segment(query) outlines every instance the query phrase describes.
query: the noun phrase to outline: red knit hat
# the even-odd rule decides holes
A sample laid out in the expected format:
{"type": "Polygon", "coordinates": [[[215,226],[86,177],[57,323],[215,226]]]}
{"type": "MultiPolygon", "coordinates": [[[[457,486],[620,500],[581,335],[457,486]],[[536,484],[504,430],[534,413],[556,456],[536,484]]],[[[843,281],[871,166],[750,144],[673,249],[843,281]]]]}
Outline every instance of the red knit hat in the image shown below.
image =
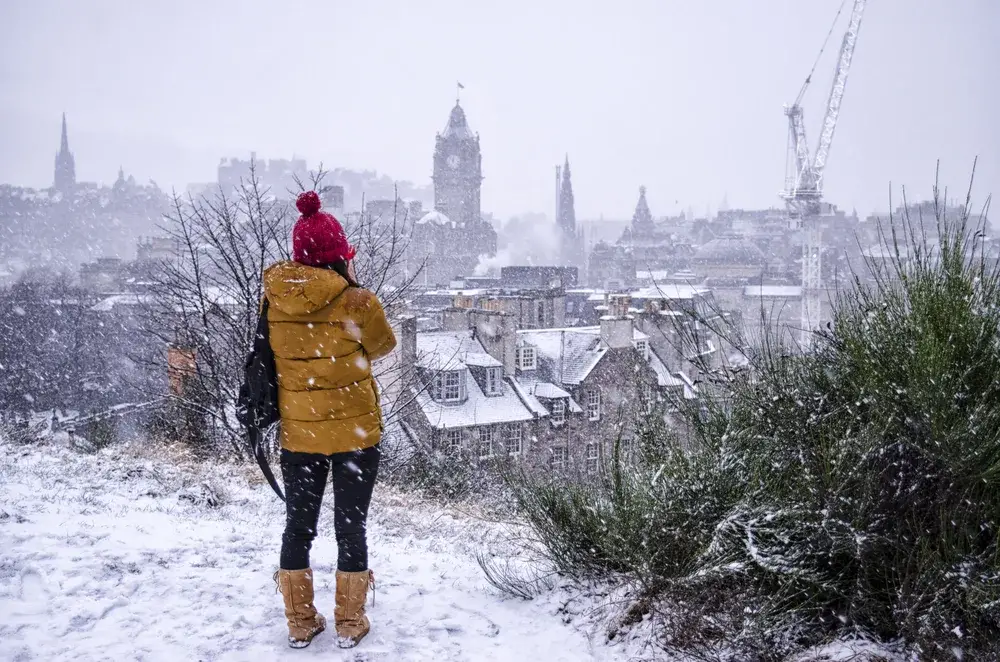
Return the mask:
{"type": "Polygon", "coordinates": [[[320,210],[322,204],[316,191],[305,191],[298,196],[296,206],[301,214],[293,229],[293,261],[310,266],[323,266],[339,260],[351,260],[355,255],[355,249],[349,244],[346,234],[338,220],[333,216],[320,210]]]}

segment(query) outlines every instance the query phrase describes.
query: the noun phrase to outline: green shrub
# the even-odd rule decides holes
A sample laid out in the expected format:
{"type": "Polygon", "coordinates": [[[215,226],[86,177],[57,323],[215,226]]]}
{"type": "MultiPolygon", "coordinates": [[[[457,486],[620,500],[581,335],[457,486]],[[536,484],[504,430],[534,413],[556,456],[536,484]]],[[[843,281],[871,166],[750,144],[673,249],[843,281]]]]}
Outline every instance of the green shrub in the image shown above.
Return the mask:
{"type": "Polygon", "coordinates": [[[119,427],[120,419],[116,416],[111,415],[99,418],[88,423],[83,431],[83,436],[96,451],[109,446],[119,440],[119,427]]]}
{"type": "Polygon", "coordinates": [[[909,218],[884,238],[897,256],[886,269],[873,264],[874,282],[858,276],[854,288],[838,297],[832,329],[817,335],[812,353],[796,353],[771,340],[754,353],[749,370],[732,374],[725,405],[711,404],[688,415],[694,450],[680,451],[675,441],[657,432],[643,440],[644,452],[635,467],[612,461],[600,482],[585,487],[525,474],[506,474],[519,506],[556,567],[568,575],[591,577],[623,572],[641,584],[640,609],[658,612],[662,647],[710,659],[779,660],[837,636],[859,635],[900,641],[920,660],[1000,660],[1000,548],[1000,273],[967,218],[946,219],[939,213],[940,241],[932,244],[916,234],[909,218]]]}

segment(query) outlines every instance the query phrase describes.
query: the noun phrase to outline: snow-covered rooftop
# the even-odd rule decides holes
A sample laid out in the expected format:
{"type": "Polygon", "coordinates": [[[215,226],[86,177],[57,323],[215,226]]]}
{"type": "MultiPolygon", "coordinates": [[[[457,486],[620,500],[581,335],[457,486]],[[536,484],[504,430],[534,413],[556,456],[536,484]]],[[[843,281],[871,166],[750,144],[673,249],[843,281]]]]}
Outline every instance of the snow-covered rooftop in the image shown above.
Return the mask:
{"type": "Polygon", "coordinates": [[[463,289],[456,288],[452,289],[438,289],[425,291],[416,295],[417,297],[424,296],[456,296],[460,295],[471,296],[476,296],[484,294],[488,292],[488,290],[483,288],[467,288],[463,289]]]}
{"type": "Polygon", "coordinates": [[[480,367],[502,367],[502,363],[487,353],[469,352],[463,358],[465,364],[468,365],[480,367]]]}
{"type": "Polygon", "coordinates": [[[534,386],[533,393],[536,397],[550,399],[567,398],[571,397],[569,393],[563,389],[549,382],[537,382],[534,386]]]}
{"type": "MultiPolygon", "coordinates": [[[[516,392],[510,379],[505,380],[503,394],[487,396],[467,369],[462,373],[466,382],[467,400],[459,403],[437,403],[425,389],[417,394],[416,400],[431,427],[444,429],[533,420],[535,415],[516,392]]],[[[443,370],[456,370],[464,367],[468,364],[494,366],[502,365],[488,354],[480,342],[472,337],[472,331],[417,333],[418,365],[443,370]]]]}
{"type": "Polygon", "coordinates": [[[454,225],[448,217],[442,213],[437,211],[430,211],[417,220],[415,224],[430,224],[444,226],[452,226],[454,225]]]}
{"type": "Polygon", "coordinates": [[[510,378],[509,383],[520,399],[533,414],[541,418],[549,416],[549,412],[532,393],[534,382],[529,379],[519,378],[510,378]]]}
{"type": "MultiPolygon", "coordinates": [[[[548,373],[554,380],[566,385],[575,385],[581,383],[596,366],[607,351],[607,346],[601,342],[599,326],[557,329],[518,330],[518,341],[535,347],[548,373]]],[[[633,328],[633,341],[648,339],[648,335],[633,328]]]]}
{"type": "Polygon", "coordinates": [[[769,298],[788,298],[801,297],[802,293],[802,286],[772,285],[752,285],[744,287],[744,296],[750,297],[769,298]]]}
{"type": "Polygon", "coordinates": [[[680,387],[685,383],[677,376],[673,375],[655,352],[651,351],[649,354],[649,363],[657,377],[658,386],[663,387],[680,387]]]}
{"type": "Polygon", "coordinates": [[[535,416],[521,400],[507,380],[503,394],[496,396],[488,396],[484,394],[475,380],[469,373],[465,372],[467,399],[463,402],[455,404],[442,403],[434,401],[426,390],[420,392],[416,399],[431,427],[441,429],[457,428],[532,420],[535,416]]]}
{"type": "Polygon", "coordinates": [[[94,312],[110,312],[119,306],[134,306],[148,303],[153,300],[150,295],[130,293],[108,296],[90,308],[94,312]]]}
{"type": "Polygon", "coordinates": [[[643,287],[631,293],[632,299],[654,299],[687,300],[710,293],[710,289],[704,286],[681,283],[660,283],[653,286],[643,287]]]}

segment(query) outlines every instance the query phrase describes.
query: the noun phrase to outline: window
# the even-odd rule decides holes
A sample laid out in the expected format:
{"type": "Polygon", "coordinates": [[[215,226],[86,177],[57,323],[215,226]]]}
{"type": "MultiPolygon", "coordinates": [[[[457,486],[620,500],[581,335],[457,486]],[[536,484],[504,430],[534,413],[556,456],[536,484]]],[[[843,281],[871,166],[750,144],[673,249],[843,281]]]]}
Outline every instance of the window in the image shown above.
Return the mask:
{"type": "Polygon", "coordinates": [[[654,389],[648,384],[643,384],[641,387],[641,401],[645,413],[652,413],[657,402],[657,395],[654,389]]]}
{"type": "Polygon", "coordinates": [[[635,346],[638,351],[644,358],[648,356],[648,341],[644,339],[635,341],[635,346]]]}
{"type": "Polygon", "coordinates": [[[491,457],[493,452],[494,427],[484,426],[479,428],[478,427],[479,447],[479,455],[480,459],[485,459],[491,457]]]}
{"type": "Polygon", "coordinates": [[[574,309],[574,302],[572,301],[567,301],[565,305],[566,314],[567,313],[571,314],[575,312],[574,309]]]}
{"type": "Polygon", "coordinates": [[[551,408],[552,422],[555,424],[561,424],[565,422],[566,403],[565,399],[556,399],[551,401],[551,408]]]}
{"type": "Polygon", "coordinates": [[[546,326],[545,321],[545,306],[544,301],[537,301],[537,325],[539,328],[543,328],[546,326]]]}
{"type": "Polygon", "coordinates": [[[507,426],[507,437],[505,441],[505,448],[507,453],[512,456],[517,456],[521,454],[522,450],[522,428],[520,423],[515,423],[507,426]]]}
{"type": "Polygon", "coordinates": [[[635,437],[630,433],[623,433],[619,441],[619,450],[622,457],[627,458],[631,456],[635,449],[635,437]]]}
{"type": "Polygon", "coordinates": [[[444,431],[444,450],[451,452],[460,452],[462,448],[462,429],[450,429],[444,431]]]}
{"type": "Polygon", "coordinates": [[[434,389],[433,395],[436,400],[447,402],[454,402],[463,400],[465,395],[464,372],[460,370],[446,371],[435,374],[433,383],[434,389]]]}
{"type": "Polygon", "coordinates": [[[586,447],[586,468],[587,472],[593,473],[597,471],[599,464],[599,447],[597,443],[588,443],[586,447]]]}
{"type": "Polygon", "coordinates": [[[555,470],[561,470],[565,469],[568,462],[569,455],[567,446],[559,446],[554,448],[553,447],[552,468],[555,470]]]}
{"type": "Polygon", "coordinates": [[[596,388],[588,392],[587,399],[587,407],[588,419],[592,421],[596,421],[600,419],[601,411],[601,395],[599,390],[596,388]]]}
{"type": "Polygon", "coordinates": [[[486,395],[502,395],[502,389],[501,370],[498,366],[493,368],[487,368],[486,373],[486,395]]]}
{"type": "Polygon", "coordinates": [[[442,399],[448,401],[459,400],[461,396],[460,379],[460,373],[456,371],[450,371],[445,373],[442,383],[442,399]]]}
{"type": "Polygon", "coordinates": [[[529,346],[525,346],[518,349],[518,367],[522,370],[532,370],[536,369],[536,352],[534,347],[529,346]]]}

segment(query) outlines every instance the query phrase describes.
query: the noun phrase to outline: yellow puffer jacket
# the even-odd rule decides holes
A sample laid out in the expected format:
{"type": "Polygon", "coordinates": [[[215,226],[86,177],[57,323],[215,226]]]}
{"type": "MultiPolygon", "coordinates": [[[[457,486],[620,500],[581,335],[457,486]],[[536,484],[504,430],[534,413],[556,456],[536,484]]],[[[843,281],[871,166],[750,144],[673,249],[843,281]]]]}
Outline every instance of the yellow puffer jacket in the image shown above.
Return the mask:
{"type": "Polygon", "coordinates": [[[269,302],[268,318],[270,341],[275,357],[278,380],[282,447],[291,451],[328,454],[357,450],[375,445],[381,440],[382,420],[377,389],[371,370],[371,362],[391,352],[397,342],[377,297],[368,290],[349,286],[346,280],[334,271],[287,261],[272,265],[264,273],[265,294],[269,302]]]}

